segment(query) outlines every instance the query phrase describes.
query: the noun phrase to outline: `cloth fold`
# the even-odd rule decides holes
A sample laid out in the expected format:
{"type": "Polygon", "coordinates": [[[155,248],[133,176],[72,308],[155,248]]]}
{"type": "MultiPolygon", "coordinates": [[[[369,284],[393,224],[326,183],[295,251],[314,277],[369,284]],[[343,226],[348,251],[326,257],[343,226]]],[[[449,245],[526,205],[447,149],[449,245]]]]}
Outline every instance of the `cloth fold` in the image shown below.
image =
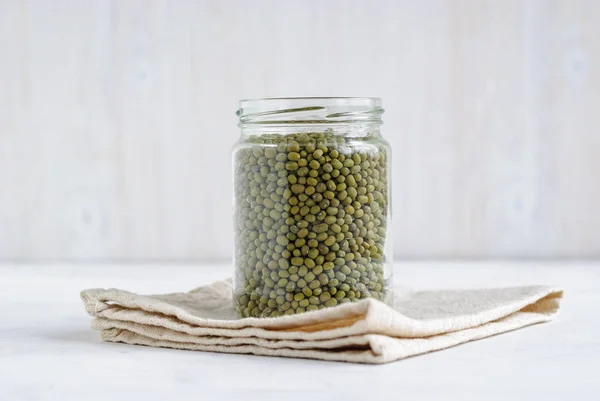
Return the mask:
{"type": "Polygon", "coordinates": [[[152,295],[139,295],[119,289],[90,289],[82,291],[81,296],[87,312],[94,317],[91,328],[100,331],[102,341],[192,350],[304,358],[361,363],[385,363],[510,331],[526,326],[551,320],[558,311],[562,294],[559,288],[539,286],[468,290],[445,290],[423,291],[394,290],[392,306],[372,299],[306,313],[272,318],[238,318],[233,309],[231,280],[224,280],[183,293],[152,295]]]}

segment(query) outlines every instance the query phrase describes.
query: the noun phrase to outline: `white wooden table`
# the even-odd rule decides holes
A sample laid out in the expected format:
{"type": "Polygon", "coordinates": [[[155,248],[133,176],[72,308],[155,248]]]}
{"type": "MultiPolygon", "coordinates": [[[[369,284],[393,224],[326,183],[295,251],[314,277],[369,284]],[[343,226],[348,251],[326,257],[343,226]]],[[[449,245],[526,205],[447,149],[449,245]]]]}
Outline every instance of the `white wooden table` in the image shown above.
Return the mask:
{"type": "Polygon", "coordinates": [[[0,265],[0,400],[113,400],[256,399],[301,400],[382,399],[507,400],[530,399],[557,400],[600,400],[600,262],[548,262],[514,263],[446,262],[442,263],[406,262],[397,265],[397,282],[421,288],[492,286],[531,284],[557,284],[566,289],[562,312],[555,321],[438,352],[378,366],[170,350],[99,342],[99,335],[89,328],[90,317],[84,312],[79,296],[80,289],[94,287],[117,287],[143,293],[183,291],[229,275],[229,265],[0,265]]]}

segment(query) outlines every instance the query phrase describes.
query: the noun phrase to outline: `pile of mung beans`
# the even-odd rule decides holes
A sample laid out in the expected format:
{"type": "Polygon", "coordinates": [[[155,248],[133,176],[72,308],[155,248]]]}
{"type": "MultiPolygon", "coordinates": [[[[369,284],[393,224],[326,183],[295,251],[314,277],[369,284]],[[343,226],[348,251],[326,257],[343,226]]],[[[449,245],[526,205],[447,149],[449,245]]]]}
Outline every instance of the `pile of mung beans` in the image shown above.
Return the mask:
{"type": "Polygon", "coordinates": [[[387,148],[376,140],[370,143],[362,137],[360,142],[329,132],[279,135],[265,134],[248,138],[234,153],[235,209],[235,285],[234,301],[238,314],[243,317],[273,317],[316,310],[370,297],[383,300],[385,294],[384,271],[384,250],[388,204],[387,148]]]}

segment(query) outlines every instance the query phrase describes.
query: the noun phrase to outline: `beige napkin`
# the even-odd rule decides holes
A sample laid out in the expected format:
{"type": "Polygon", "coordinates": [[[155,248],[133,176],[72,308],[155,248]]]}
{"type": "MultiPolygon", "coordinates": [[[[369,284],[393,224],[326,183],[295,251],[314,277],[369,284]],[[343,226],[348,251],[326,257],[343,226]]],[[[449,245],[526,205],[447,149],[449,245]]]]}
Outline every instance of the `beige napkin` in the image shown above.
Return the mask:
{"type": "Polygon", "coordinates": [[[87,312],[94,317],[92,328],[100,331],[103,341],[192,350],[292,357],[363,363],[385,363],[416,355],[438,350],[538,323],[551,320],[558,311],[562,291],[556,288],[536,286],[478,290],[395,291],[393,307],[375,300],[366,300],[298,315],[262,319],[250,318],[240,319],[233,312],[231,296],[231,280],[225,280],[184,293],[143,296],[117,289],[89,289],[80,293],[87,312]]]}

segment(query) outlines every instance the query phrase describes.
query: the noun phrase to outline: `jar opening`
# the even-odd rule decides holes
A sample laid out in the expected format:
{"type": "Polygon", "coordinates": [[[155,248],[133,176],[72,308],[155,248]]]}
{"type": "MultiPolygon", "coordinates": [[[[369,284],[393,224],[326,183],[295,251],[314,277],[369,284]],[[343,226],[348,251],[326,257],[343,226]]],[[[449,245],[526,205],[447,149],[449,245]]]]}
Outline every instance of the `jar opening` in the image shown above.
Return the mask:
{"type": "Polygon", "coordinates": [[[296,125],[317,124],[321,125],[359,123],[366,124],[382,124],[381,116],[384,111],[381,107],[381,102],[380,98],[355,97],[300,97],[296,98],[269,98],[240,100],[237,114],[239,118],[239,126],[243,128],[258,125],[296,125]]]}

